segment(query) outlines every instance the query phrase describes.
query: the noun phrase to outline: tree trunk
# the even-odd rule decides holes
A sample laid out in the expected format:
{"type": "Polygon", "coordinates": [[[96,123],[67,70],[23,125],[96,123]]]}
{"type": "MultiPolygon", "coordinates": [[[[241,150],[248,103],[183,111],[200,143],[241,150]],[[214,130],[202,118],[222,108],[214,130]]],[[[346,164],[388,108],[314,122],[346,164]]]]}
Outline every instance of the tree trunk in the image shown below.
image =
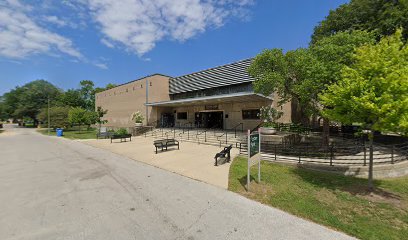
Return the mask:
{"type": "Polygon", "coordinates": [[[373,155],[373,137],[374,139],[373,131],[370,131],[369,135],[368,133],[369,141],[369,164],[368,181],[368,185],[369,191],[373,191],[374,190],[373,175],[373,155]]]}

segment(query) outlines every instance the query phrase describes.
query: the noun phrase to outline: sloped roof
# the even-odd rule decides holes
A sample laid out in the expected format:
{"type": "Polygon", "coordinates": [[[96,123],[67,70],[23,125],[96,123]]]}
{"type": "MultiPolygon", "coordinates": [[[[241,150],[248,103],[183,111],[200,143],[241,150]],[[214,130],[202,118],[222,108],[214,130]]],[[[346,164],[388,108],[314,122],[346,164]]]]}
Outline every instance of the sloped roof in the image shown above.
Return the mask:
{"type": "Polygon", "coordinates": [[[197,72],[186,75],[173,78],[170,78],[170,83],[169,90],[170,94],[194,91],[199,90],[218,87],[243,83],[250,82],[256,80],[249,76],[247,70],[252,62],[253,58],[251,58],[220,66],[197,72]]]}

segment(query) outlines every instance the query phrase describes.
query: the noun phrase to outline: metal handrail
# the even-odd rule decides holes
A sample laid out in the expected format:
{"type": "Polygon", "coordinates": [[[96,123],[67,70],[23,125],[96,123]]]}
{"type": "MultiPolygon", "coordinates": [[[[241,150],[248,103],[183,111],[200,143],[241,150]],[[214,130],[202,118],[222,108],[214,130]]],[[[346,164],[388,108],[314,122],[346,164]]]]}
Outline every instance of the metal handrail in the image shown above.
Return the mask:
{"type": "Polygon", "coordinates": [[[204,133],[205,138],[205,142],[207,142],[207,135],[206,134],[208,130],[209,132],[209,129],[207,129],[201,132],[197,131],[196,138],[198,138],[198,136],[203,134],[204,133]]]}
{"type": "Polygon", "coordinates": [[[217,141],[221,142],[220,143],[220,148],[221,146],[222,140],[220,140],[218,139],[225,135],[225,144],[228,144],[228,131],[227,130],[222,134],[223,135],[217,136],[217,141]]]}
{"type": "Polygon", "coordinates": [[[262,121],[261,123],[260,123],[254,128],[249,132],[251,133],[257,131],[259,128],[263,123],[262,121]]]}
{"type": "MultiPolygon", "coordinates": [[[[164,133],[164,134],[166,137],[167,140],[168,138],[168,134],[172,132],[174,133],[174,137],[172,138],[175,138],[175,128],[172,128],[171,130],[164,133]]],[[[163,134],[162,135],[163,137],[163,134]]]]}
{"type": "Polygon", "coordinates": [[[234,135],[236,139],[237,128],[240,126],[241,126],[241,132],[245,131],[243,129],[243,123],[240,123],[238,124],[231,129],[235,131],[234,132],[235,135],[234,135]]]}

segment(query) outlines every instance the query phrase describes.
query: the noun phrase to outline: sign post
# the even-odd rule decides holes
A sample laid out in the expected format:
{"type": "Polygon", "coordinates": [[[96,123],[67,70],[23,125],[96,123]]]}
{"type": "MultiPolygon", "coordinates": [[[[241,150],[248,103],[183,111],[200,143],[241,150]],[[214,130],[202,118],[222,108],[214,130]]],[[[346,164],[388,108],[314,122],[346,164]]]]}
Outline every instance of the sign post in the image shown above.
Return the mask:
{"type": "Polygon", "coordinates": [[[248,162],[247,183],[247,191],[249,191],[250,179],[250,168],[254,165],[258,164],[258,182],[260,182],[260,178],[261,158],[261,136],[259,132],[252,134],[251,135],[250,130],[248,130],[248,162]]]}

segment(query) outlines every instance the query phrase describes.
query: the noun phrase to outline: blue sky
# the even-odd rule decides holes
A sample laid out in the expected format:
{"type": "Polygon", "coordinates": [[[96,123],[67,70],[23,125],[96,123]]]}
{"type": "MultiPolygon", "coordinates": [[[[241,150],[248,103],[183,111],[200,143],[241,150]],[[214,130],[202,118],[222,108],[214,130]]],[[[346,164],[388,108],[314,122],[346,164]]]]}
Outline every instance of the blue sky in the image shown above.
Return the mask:
{"type": "Polygon", "coordinates": [[[0,95],[15,87],[36,79],[45,79],[63,89],[76,88],[81,80],[88,79],[94,81],[97,86],[103,86],[109,83],[122,83],[155,73],[177,76],[251,57],[268,48],[281,48],[285,51],[307,46],[314,28],[331,10],[348,1],[344,0],[202,0],[65,0],[61,1],[53,0],[0,0],[0,95]]]}

